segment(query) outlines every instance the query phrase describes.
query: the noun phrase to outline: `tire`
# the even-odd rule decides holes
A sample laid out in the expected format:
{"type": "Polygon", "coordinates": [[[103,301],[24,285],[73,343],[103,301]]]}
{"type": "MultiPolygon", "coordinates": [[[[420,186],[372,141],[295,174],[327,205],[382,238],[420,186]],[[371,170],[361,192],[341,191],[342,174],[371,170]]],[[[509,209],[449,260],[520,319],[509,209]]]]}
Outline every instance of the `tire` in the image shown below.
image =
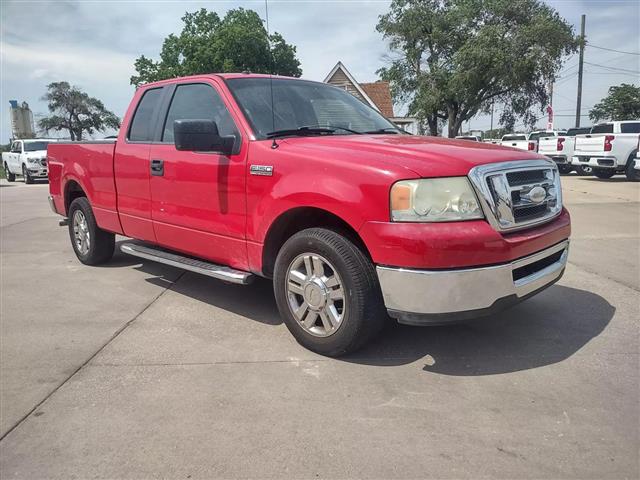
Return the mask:
{"type": "Polygon", "coordinates": [[[634,169],[635,159],[637,152],[633,152],[630,156],[627,162],[625,170],[625,174],[628,181],[636,182],[640,181],[640,170],[634,169]]]}
{"type": "Polygon", "coordinates": [[[589,176],[593,175],[593,168],[589,166],[576,166],[575,168],[578,175],[581,176],[589,176]]]}
{"type": "Polygon", "coordinates": [[[559,164],[557,166],[560,174],[563,175],[569,174],[572,170],[572,166],[570,165],[559,164]]]}
{"type": "Polygon", "coordinates": [[[30,175],[25,165],[22,166],[22,172],[25,185],[26,184],[32,184],[34,183],[33,179],[30,175]]]}
{"type": "Polygon", "coordinates": [[[6,163],[4,165],[4,170],[6,178],[8,182],[15,182],[15,174],[10,171],[6,163]]]}
{"type": "Polygon", "coordinates": [[[290,332],[303,347],[322,355],[335,357],[356,351],[379,333],[388,319],[374,266],[361,250],[345,237],[331,230],[320,228],[311,228],[299,232],[287,240],[278,253],[274,271],[274,292],[280,314],[290,332]],[[297,317],[294,309],[299,312],[297,317]]]}
{"type": "Polygon", "coordinates": [[[608,169],[594,168],[593,170],[593,174],[597,177],[601,179],[608,179],[612,178],[615,174],[616,173],[615,169],[608,169]]]}
{"type": "Polygon", "coordinates": [[[72,201],[68,213],[69,223],[68,221],[70,239],[75,253],[80,262],[87,265],[98,265],[106,262],[110,260],[114,252],[115,244],[115,234],[104,231],[98,227],[89,202],[86,197],[79,197],[72,201]],[[88,234],[88,239],[83,235],[88,234]]]}

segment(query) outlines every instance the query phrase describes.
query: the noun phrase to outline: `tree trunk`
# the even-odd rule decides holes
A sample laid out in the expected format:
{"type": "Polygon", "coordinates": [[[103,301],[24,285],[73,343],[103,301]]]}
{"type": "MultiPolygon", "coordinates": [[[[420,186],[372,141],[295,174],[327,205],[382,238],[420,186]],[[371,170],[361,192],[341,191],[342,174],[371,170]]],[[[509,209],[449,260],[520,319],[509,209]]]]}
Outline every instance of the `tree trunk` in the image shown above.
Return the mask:
{"type": "Polygon", "coordinates": [[[434,136],[438,136],[439,135],[438,126],[438,120],[437,115],[429,115],[427,120],[430,132],[430,135],[434,136]]]}

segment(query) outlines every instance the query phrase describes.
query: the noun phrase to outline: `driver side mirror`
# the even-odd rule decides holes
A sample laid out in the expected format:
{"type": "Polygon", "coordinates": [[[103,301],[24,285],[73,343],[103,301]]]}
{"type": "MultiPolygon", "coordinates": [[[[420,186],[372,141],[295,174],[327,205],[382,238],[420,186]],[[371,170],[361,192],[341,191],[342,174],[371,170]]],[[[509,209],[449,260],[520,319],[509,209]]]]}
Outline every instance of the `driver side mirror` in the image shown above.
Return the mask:
{"type": "Polygon", "coordinates": [[[174,121],[174,142],[175,146],[178,151],[213,152],[228,155],[232,153],[235,140],[235,136],[220,136],[217,125],[213,120],[207,119],[181,119],[174,121]]]}

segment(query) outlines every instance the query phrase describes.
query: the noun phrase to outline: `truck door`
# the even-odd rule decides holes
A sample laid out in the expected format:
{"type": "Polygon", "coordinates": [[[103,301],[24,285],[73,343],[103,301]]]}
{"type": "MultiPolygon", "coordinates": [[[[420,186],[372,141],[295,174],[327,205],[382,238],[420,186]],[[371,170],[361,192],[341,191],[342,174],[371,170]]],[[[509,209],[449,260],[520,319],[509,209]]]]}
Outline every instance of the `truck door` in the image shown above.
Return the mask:
{"type": "Polygon", "coordinates": [[[214,83],[203,82],[179,83],[173,86],[172,96],[163,125],[160,142],[152,145],[150,152],[151,192],[153,224],[157,241],[161,245],[237,268],[247,268],[247,255],[245,239],[246,207],[245,191],[246,160],[240,132],[224,98],[214,83]],[[210,152],[192,152],[175,150],[173,128],[174,121],[179,119],[210,119],[216,122],[221,135],[233,135],[236,139],[233,153],[228,156],[210,152]]]}
{"type": "Polygon", "coordinates": [[[151,216],[151,209],[149,161],[149,152],[156,130],[164,89],[161,87],[138,91],[131,107],[136,109],[132,112],[127,113],[130,120],[128,128],[123,126],[116,145],[114,157],[114,174],[116,186],[118,212],[122,228],[125,235],[146,241],[155,242],[155,236],[151,216]]]}
{"type": "Polygon", "coordinates": [[[22,174],[22,168],[21,164],[20,159],[22,152],[22,141],[15,141],[12,145],[8,160],[8,166],[11,172],[15,174],[22,174]]]}

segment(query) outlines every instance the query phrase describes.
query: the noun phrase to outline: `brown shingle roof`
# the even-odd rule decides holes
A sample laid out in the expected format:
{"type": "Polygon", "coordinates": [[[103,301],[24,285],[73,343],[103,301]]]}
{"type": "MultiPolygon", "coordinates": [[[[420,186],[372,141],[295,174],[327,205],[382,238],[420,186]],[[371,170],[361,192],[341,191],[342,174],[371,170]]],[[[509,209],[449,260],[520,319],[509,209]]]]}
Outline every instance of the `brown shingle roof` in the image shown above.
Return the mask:
{"type": "Polygon", "coordinates": [[[384,117],[394,117],[393,104],[390,91],[389,82],[378,81],[373,83],[359,83],[360,87],[364,90],[367,95],[377,106],[384,117]]]}

